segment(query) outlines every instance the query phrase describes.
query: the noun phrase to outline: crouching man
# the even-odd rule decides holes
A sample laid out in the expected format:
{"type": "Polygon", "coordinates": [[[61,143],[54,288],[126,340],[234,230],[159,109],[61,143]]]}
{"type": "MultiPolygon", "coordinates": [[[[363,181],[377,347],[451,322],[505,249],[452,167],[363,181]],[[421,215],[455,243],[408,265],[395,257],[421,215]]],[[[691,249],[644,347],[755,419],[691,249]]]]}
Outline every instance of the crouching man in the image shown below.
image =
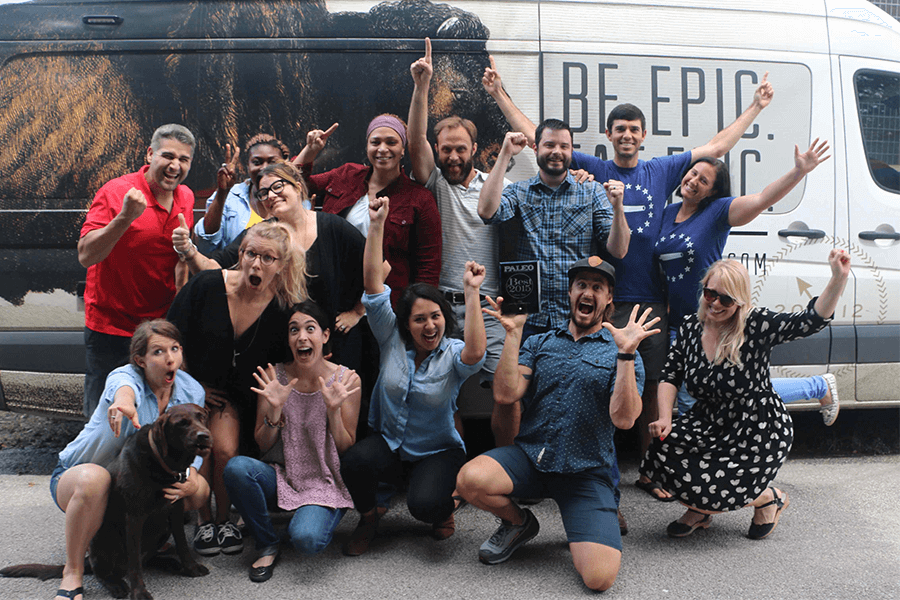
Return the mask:
{"type": "Polygon", "coordinates": [[[496,448],[466,463],[458,475],[457,490],[469,503],[502,519],[501,527],[479,549],[479,559],[488,565],[507,561],[517,548],[537,535],[540,526],[532,512],[518,506],[509,497],[553,498],[559,507],[575,567],[589,588],[606,591],[615,581],[621,562],[621,539],[617,517],[617,493],[610,473],[615,461],[613,438],[615,428],[630,429],[642,410],[643,365],[635,352],[640,341],[660,331],[651,327],[660,319],[647,320],[649,309],[638,318],[636,306],[626,326],[617,330],[607,321],[612,314],[615,268],[595,256],[577,261],[568,269],[570,316],[568,324],[528,338],[519,351],[526,315],[501,315],[501,297],[485,312],[499,319],[507,334],[494,381],[495,402],[506,404],[522,401],[521,427],[513,445],[496,448]]]}

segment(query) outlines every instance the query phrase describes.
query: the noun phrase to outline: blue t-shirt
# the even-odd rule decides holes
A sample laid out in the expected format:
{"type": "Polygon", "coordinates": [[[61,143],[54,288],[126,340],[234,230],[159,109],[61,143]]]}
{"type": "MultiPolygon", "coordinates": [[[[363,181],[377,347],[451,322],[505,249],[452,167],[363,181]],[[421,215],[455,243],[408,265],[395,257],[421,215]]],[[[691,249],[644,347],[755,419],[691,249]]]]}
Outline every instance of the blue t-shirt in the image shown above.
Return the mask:
{"type": "Polygon", "coordinates": [[[652,259],[654,243],[657,239],[667,198],[678,186],[691,160],[691,151],[680,154],[654,158],[649,161],[639,161],[637,166],[632,168],[620,168],[611,160],[603,160],[593,156],[577,152],[573,153],[572,168],[585,170],[593,174],[597,182],[603,183],[611,179],[622,181],[625,185],[623,204],[628,225],[631,230],[631,238],[627,254],[622,260],[611,258],[617,272],[614,300],[630,302],[664,302],[659,276],[652,259]]]}
{"type": "MultiPolygon", "coordinates": [[[[158,400],[144,378],[143,373],[133,365],[129,364],[113,370],[107,378],[104,391],[97,407],[90,419],[78,436],[59,454],[59,463],[67,469],[80,464],[91,463],[108,467],[118,455],[129,437],[137,432],[129,419],[122,417],[120,437],[116,438],[108,423],[108,409],[113,403],[116,392],[123,387],[128,386],[134,391],[138,420],[142,427],[150,425],[159,417],[158,400]]],[[[183,370],[177,370],[172,392],[167,407],[190,403],[203,407],[205,402],[205,390],[196,380],[183,370]]],[[[199,470],[203,460],[202,456],[197,456],[192,466],[199,470]]]]}
{"type": "Polygon", "coordinates": [[[709,266],[722,257],[724,247],[731,229],[728,218],[732,197],[716,199],[702,210],[695,213],[681,223],[674,222],[682,203],[673,204],[665,208],[660,234],[655,245],[654,254],[662,265],[668,288],[667,298],[669,306],[669,329],[677,330],[685,316],[697,312],[701,290],[700,282],[709,266]]]}

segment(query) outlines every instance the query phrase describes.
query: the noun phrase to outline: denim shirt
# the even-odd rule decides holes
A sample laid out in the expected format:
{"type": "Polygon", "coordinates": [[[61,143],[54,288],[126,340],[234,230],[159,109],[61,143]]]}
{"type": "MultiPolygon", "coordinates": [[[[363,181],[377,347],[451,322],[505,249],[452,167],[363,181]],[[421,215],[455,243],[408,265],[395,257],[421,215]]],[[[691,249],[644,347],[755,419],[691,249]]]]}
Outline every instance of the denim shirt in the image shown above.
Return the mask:
{"type": "MultiPolygon", "coordinates": [[[[232,187],[227,196],[223,206],[220,227],[214,233],[207,233],[205,229],[205,218],[198,220],[194,228],[198,250],[203,254],[207,255],[216,250],[223,248],[233,241],[247,226],[254,211],[250,196],[251,183],[249,179],[232,187]]],[[[206,207],[207,211],[216,197],[215,193],[207,200],[206,207]]],[[[231,265],[222,265],[226,268],[231,265]]]]}
{"type": "MultiPolygon", "coordinates": [[[[106,467],[112,463],[124,446],[126,440],[137,431],[129,419],[122,418],[120,436],[116,438],[108,422],[108,409],[113,404],[115,394],[121,388],[127,386],[134,390],[138,420],[142,427],[152,424],[159,417],[158,400],[148,385],[141,371],[129,363],[112,371],[107,378],[105,388],[98,405],[90,419],[78,436],[59,454],[59,463],[67,469],[80,464],[91,463],[106,467]]],[[[202,386],[185,371],[178,369],[168,407],[189,403],[203,407],[205,403],[205,392],[202,386]]],[[[192,466],[199,470],[203,460],[202,456],[197,456],[192,466]]]]}
{"type": "Polygon", "coordinates": [[[414,461],[442,451],[457,448],[466,449],[455,426],[454,415],[457,410],[457,398],[460,387],[467,378],[480,371],[485,359],[484,355],[476,364],[468,365],[462,362],[461,353],[465,345],[462,340],[442,338],[440,345],[415,369],[415,350],[407,347],[400,336],[390,301],[391,289],[385,285],[384,292],[375,295],[364,294],[362,300],[367,312],[369,324],[381,350],[380,373],[372,393],[369,415],[369,425],[383,437],[392,451],[398,451],[402,460],[414,461]]]}
{"type": "MultiPolygon", "coordinates": [[[[603,329],[574,341],[567,325],[527,338],[520,352],[519,364],[532,369],[532,379],[526,394],[522,399],[523,408],[520,432],[515,440],[539,471],[553,473],[573,473],[599,467],[612,468],[615,460],[613,441],[615,429],[609,413],[610,401],[616,379],[618,349],[609,330],[603,329]]],[[[641,357],[635,354],[635,373],[639,394],[643,390],[644,372],[641,357]]]]}

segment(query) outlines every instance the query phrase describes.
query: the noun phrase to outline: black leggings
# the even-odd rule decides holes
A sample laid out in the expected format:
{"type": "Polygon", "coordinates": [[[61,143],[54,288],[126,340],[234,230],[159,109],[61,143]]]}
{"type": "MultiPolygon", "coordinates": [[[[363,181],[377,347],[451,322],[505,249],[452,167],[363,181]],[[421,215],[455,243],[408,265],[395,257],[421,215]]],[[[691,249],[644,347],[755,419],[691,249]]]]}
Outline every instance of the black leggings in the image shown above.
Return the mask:
{"type": "Polygon", "coordinates": [[[382,481],[402,488],[404,481],[408,481],[407,504],[411,515],[418,520],[431,524],[440,523],[447,519],[454,509],[452,494],[456,484],[456,475],[467,458],[462,448],[445,450],[416,461],[402,461],[398,452],[392,452],[381,434],[375,433],[353,445],[341,456],[341,475],[353,499],[356,509],[365,514],[376,507],[376,485],[382,481]]]}

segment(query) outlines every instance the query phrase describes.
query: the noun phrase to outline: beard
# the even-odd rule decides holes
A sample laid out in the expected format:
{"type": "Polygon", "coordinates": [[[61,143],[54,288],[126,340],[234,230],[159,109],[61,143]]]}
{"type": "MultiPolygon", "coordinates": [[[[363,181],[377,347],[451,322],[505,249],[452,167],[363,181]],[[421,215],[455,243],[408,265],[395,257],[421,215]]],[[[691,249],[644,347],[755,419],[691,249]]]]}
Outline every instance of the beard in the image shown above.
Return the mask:
{"type": "Polygon", "coordinates": [[[460,170],[458,175],[450,171],[446,163],[440,163],[441,172],[447,182],[453,185],[457,185],[465,182],[474,167],[474,161],[471,157],[468,161],[460,165],[460,170]]]}
{"type": "Polygon", "coordinates": [[[571,158],[562,157],[563,166],[560,168],[551,168],[548,164],[551,155],[539,155],[537,158],[537,163],[540,170],[551,176],[558,176],[567,172],[571,163],[571,158]]]}

